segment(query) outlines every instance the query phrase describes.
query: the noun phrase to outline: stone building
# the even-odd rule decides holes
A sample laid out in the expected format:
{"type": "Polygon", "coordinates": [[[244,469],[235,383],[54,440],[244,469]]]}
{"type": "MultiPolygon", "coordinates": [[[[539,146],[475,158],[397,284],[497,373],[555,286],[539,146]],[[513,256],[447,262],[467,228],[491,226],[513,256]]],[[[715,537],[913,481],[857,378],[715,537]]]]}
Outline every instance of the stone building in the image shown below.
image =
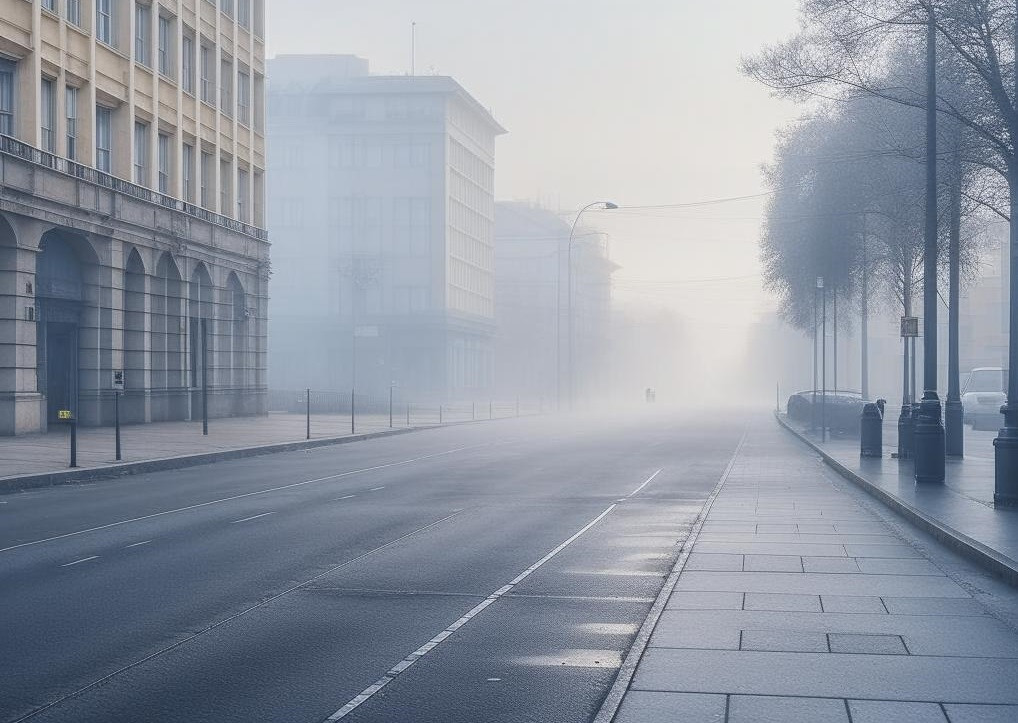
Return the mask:
{"type": "Polygon", "coordinates": [[[44,430],[67,408],[84,424],[99,425],[113,421],[114,371],[125,372],[120,417],[129,423],[201,417],[201,386],[207,381],[210,416],[262,413],[265,409],[268,243],[264,225],[264,57],[263,0],[158,0],[131,2],[124,0],[0,0],[0,435],[44,430]]]}

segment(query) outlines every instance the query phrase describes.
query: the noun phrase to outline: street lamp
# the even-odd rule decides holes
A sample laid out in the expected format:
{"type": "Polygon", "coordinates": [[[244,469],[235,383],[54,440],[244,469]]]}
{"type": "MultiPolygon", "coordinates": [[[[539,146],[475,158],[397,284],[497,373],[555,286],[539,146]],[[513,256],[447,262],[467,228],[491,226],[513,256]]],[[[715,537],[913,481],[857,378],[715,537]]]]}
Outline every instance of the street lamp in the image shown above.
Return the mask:
{"type": "Polygon", "coordinates": [[[914,454],[914,478],[917,483],[943,483],[946,475],[946,446],[941,403],[937,393],[937,202],[938,198],[937,167],[936,25],[931,6],[927,27],[926,171],[926,198],[924,238],[924,321],[924,337],[923,394],[914,428],[913,450],[914,454]]]}
{"type": "Polygon", "coordinates": [[[585,206],[578,212],[571,226],[567,247],[567,305],[568,335],[568,366],[569,378],[568,395],[569,409],[572,410],[574,398],[574,336],[572,286],[572,248],[575,230],[583,213],[598,206],[602,210],[614,210],[620,208],[616,203],[609,201],[596,201],[585,206]]]}

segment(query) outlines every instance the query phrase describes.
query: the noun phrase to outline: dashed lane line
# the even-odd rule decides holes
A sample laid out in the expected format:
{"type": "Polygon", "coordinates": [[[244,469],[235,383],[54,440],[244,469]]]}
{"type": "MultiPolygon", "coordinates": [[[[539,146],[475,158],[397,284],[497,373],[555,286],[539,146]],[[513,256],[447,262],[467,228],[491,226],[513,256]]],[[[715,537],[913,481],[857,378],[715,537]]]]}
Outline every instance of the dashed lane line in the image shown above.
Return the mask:
{"type": "Polygon", "coordinates": [[[414,536],[427,531],[457,516],[457,511],[440,519],[412,531],[346,561],[338,564],[308,579],[217,622],[211,624],[186,638],[173,643],[73,691],[43,705],[10,723],[21,723],[87,691],[102,685],[114,678],[130,670],[186,644],[253,611],[263,607],[295,591],[302,589],[323,578],[402,542],[414,536]]]}
{"type": "Polygon", "coordinates": [[[93,560],[98,559],[99,556],[90,556],[70,562],[61,565],[61,567],[68,567],[93,560]]]}
{"type": "MultiPolygon", "coordinates": [[[[380,470],[403,466],[464,451],[492,446],[494,444],[483,444],[456,448],[424,456],[349,471],[327,476],[240,494],[123,520],[37,540],[25,542],[1,548],[0,553],[104,530],[137,522],[193,510],[236,500],[270,493],[380,470]]],[[[494,443],[497,444],[506,444],[506,442],[494,443]]]]}
{"type": "Polygon", "coordinates": [[[277,513],[273,512],[267,512],[236,520],[232,521],[231,524],[236,524],[250,521],[265,517],[277,513]]]}
{"type": "Polygon", "coordinates": [[[146,545],[152,542],[154,540],[150,539],[148,540],[142,541],[130,544],[125,547],[125,549],[146,545]]]}

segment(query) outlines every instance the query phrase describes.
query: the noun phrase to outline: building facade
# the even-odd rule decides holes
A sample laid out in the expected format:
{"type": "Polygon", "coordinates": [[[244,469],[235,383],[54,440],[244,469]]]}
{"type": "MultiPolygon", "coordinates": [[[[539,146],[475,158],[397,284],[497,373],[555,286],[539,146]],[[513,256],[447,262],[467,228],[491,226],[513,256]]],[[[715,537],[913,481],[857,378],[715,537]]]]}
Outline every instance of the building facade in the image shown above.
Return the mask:
{"type": "Polygon", "coordinates": [[[259,413],[265,409],[268,243],[264,225],[264,0],[0,0],[0,435],[44,430],[67,409],[83,424],[105,424],[113,421],[114,372],[123,371],[121,418],[129,423],[201,417],[200,387],[208,383],[210,416],[259,413]]]}
{"type": "Polygon", "coordinates": [[[499,202],[496,206],[496,320],[495,365],[496,391],[501,395],[521,395],[566,407],[571,390],[576,400],[590,394],[603,395],[609,384],[607,380],[612,320],[612,274],[619,268],[608,258],[607,235],[580,227],[574,233],[572,254],[572,362],[569,358],[569,249],[570,224],[559,214],[528,202],[499,202]]]}
{"type": "Polygon", "coordinates": [[[504,131],[486,110],[450,77],[370,76],[366,61],[352,56],[282,56],[269,61],[272,80],[269,90],[269,161],[272,204],[271,231],[274,241],[271,362],[274,389],[356,390],[367,395],[383,395],[394,382],[405,399],[444,400],[479,398],[491,388],[494,321],[494,142],[504,131]]]}

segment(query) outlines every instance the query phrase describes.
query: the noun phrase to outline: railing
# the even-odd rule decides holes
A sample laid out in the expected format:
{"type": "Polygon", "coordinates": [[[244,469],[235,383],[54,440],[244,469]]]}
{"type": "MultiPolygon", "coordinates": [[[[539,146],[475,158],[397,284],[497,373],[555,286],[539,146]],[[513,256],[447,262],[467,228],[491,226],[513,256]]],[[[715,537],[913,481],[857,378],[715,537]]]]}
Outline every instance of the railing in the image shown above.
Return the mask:
{"type": "Polygon", "coordinates": [[[264,241],[268,238],[267,231],[208,210],[196,205],[124,180],[107,173],[42,150],[9,136],[0,135],[0,153],[15,157],[98,186],[118,192],[140,200],[178,211],[199,219],[264,241]]]}

